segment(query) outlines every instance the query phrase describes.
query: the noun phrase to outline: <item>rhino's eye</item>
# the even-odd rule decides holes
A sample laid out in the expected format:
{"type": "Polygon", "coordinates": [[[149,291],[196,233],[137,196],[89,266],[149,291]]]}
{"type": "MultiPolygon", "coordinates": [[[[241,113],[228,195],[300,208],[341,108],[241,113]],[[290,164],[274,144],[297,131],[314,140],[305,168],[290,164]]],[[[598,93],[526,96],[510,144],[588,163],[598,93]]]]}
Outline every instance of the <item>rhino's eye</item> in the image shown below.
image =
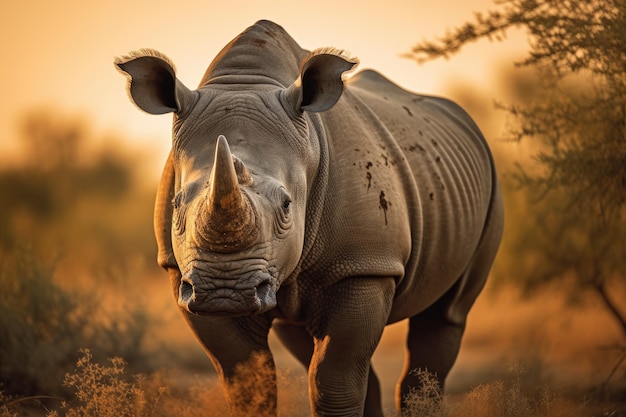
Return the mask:
{"type": "Polygon", "coordinates": [[[287,236],[286,232],[291,228],[292,223],[292,219],[290,214],[290,210],[292,201],[290,196],[284,188],[284,187],[277,188],[278,194],[276,197],[276,201],[277,205],[281,209],[276,210],[276,221],[277,219],[276,228],[276,235],[279,237],[283,237],[287,236]]]}
{"type": "Polygon", "coordinates": [[[290,195],[289,195],[284,187],[280,187],[279,189],[279,193],[278,197],[282,202],[282,206],[283,215],[288,215],[292,201],[290,195]]]}
{"type": "Polygon", "coordinates": [[[282,207],[284,211],[289,212],[289,209],[292,201],[288,198],[286,198],[283,203],[282,207]]]}

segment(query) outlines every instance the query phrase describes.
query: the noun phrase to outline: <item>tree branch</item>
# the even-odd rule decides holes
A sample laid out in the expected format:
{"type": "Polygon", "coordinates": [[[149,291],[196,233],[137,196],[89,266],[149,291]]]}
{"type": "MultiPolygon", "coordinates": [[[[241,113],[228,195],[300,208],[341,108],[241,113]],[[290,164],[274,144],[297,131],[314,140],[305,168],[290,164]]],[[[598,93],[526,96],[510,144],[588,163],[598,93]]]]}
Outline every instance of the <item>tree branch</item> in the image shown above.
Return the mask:
{"type": "Polygon", "coordinates": [[[620,325],[624,337],[626,340],[626,318],[620,311],[617,307],[615,303],[611,300],[607,293],[605,283],[598,280],[593,282],[593,286],[605,304],[607,308],[620,325]]]}

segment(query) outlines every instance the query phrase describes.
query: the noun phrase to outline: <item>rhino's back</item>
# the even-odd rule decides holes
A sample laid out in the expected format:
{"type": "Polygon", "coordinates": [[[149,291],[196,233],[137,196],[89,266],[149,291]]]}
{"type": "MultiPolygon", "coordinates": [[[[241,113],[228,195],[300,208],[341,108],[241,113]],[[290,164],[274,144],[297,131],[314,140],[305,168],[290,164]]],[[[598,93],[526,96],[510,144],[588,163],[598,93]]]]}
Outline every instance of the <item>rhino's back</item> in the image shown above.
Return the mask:
{"type": "Polygon", "coordinates": [[[492,193],[493,181],[492,161],[486,144],[478,128],[460,107],[444,99],[416,95],[401,89],[373,71],[363,71],[348,81],[343,99],[323,117],[329,143],[330,172],[328,205],[324,217],[327,250],[321,265],[340,274],[355,268],[354,275],[395,276],[398,282],[397,302],[410,305],[409,312],[400,304],[396,310],[398,315],[414,314],[440,297],[467,267],[481,236],[492,193]]]}

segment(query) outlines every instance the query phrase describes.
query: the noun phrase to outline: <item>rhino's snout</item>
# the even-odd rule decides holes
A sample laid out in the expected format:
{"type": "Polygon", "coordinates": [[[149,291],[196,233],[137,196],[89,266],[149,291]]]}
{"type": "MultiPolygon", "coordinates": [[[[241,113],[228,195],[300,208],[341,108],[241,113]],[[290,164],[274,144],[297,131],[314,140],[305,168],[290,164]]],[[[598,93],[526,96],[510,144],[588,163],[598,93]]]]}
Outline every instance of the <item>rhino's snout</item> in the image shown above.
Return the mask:
{"type": "Polygon", "coordinates": [[[276,307],[276,293],[271,278],[260,273],[255,273],[251,277],[245,278],[221,279],[204,277],[194,274],[182,278],[179,288],[179,296],[178,303],[181,308],[193,314],[210,315],[221,315],[232,316],[262,313],[276,307]]]}

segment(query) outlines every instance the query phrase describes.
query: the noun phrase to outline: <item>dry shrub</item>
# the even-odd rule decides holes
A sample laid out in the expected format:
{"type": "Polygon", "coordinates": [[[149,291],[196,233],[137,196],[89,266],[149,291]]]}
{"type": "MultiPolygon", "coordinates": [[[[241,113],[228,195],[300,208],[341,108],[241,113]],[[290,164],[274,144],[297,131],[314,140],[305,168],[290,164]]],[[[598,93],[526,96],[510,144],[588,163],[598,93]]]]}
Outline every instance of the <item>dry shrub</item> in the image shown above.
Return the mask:
{"type": "MultiPolygon", "coordinates": [[[[64,384],[74,391],[74,399],[61,405],[60,409],[49,413],[47,417],[99,417],[103,416],[138,417],[223,417],[229,415],[229,408],[220,384],[215,377],[203,382],[197,377],[191,382],[174,373],[156,372],[150,375],[127,375],[124,361],[119,358],[110,359],[107,365],[94,362],[90,350],[82,350],[82,356],[78,361],[74,371],[66,375],[64,384]]],[[[277,378],[280,389],[279,395],[282,399],[279,409],[279,416],[284,417],[309,416],[309,410],[306,400],[306,388],[303,380],[279,372],[277,378]]],[[[252,387],[255,382],[266,381],[271,377],[267,367],[267,358],[257,357],[243,367],[238,377],[243,388],[252,387]]],[[[252,398],[252,404],[261,405],[265,398],[259,395],[252,398]]],[[[10,413],[5,417],[13,417],[10,413]]]]}
{"type": "Polygon", "coordinates": [[[257,410],[269,410],[274,406],[268,399],[268,388],[271,393],[271,384],[278,384],[278,415],[284,417],[310,416],[306,380],[299,378],[290,373],[278,371],[274,373],[271,357],[263,354],[256,354],[251,357],[249,361],[238,366],[234,384],[239,392],[248,393],[249,398],[233,399],[240,404],[245,403],[247,411],[243,415],[254,417],[273,417],[273,414],[260,412],[257,410]]]}
{"type": "Polygon", "coordinates": [[[11,405],[10,398],[6,396],[6,394],[0,389],[0,417],[18,417],[18,414],[14,411],[12,409],[11,405]]]}
{"type": "Polygon", "coordinates": [[[47,417],[161,417],[178,416],[182,417],[201,416],[228,416],[228,410],[220,393],[216,392],[215,386],[203,387],[196,383],[187,389],[172,389],[169,385],[171,377],[162,372],[157,372],[149,376],[139,374],[132,376],[126,374],[124,361],[120,358],[113,358],[105,365],[93,361],[93,356],[89,350],[84,349],[74,371],[65,375],[64,385],[74,390],[74,400],[62,403],[60,409],[49,413],[47,417]]]}
{"type": "Polygon", "coordinates": [[[520,364],[516,364],[508,369],[511,379],[508,381],[496,381],[487,385],[478,386],[468,393],[460,407],[464,415],[471,417],[491,416],[524,417],[537,415],[531,406],[531,400],[528,393],[524,393],[522,389],[524,385],[524,378],[527,374],[526,368],[520,364]]]}
{"type": "Polygon", "coordinates": [[[168,417],[172,416],[187,417],[206,417],[229,416],[229,410],[220,385],[215,378],[211,378],[207,381],[197,377],[192,380],[176,384],[174,381],[177,376],[173,373],[158,372],[148,376],[136,376],[138,385],[143,394],[146,404],[141,414],[134,414],[139,417],[168,417]]]}
{"type": "Polygon", "coordinates": [[[403,417],[445,417],[445,411],[443,405],[443,394],[435,375],[432,374],[426,370],[416,369],[410,372],[417,376],[420,384],[419,388],[412,388],[410,393],[404,398],[405,404],[405,408],[402,413],[403,417]]]}
{"type": "Polygon", "coordinates": [[[268,354],[258,353],[253,355],[247,362],[238,365],[236,369],[236,375],[230,383],[229,389],[231,398],[228,398],[230,402],[237,404],[240,409],[241,417],[265,417],[260,410],[273,410],[276,406],[274,398],[274,387],[276,384],[276,376],[272,359],[268,354]]]}
{"type": "Polygon", "coordinates": [[[82,350],[83,355],[77,362],[75,372],[66,374],[64,381],[64,385],[74,390],[76,399],[71,403],[64,402],[61,407],[65,411],[64,415],[68,417],[82,417],[92,416],[111,417],[141,415],[145,405],[145,400],[143,392],[136,384],[125,380],[124,375],[125,362],[120,358],[110,359],[110,365],[106,366],[94,362],[90,350],[82,350]]]}

